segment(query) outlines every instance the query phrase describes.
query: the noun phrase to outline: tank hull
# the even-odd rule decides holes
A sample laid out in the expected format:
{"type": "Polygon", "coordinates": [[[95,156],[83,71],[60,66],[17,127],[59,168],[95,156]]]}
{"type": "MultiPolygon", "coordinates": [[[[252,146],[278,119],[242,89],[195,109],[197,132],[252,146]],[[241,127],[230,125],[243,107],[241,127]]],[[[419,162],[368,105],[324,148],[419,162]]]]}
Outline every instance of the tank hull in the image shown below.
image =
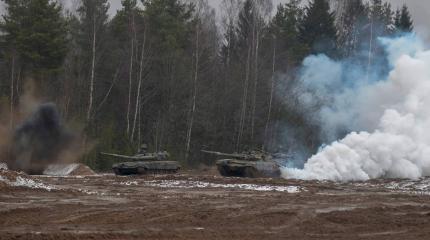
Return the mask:
{"type": "Polygon", "coordinates": [[[255,162],[250,161],[231,159],[225,159],[219,160],[216,163],[219,173],[223,176],[230,177],[260,178],[279,178],[281,175],[280,167],[276,162],[268,161],[253,161],[255,162]]]}
{"type": "Polygon", "coordinates": [[[178,162],[174,161],[142,161],[138,162],[125,162],[112,165],[112,169],[116,175],[135,175],[156,174],[168,174],[177,173],[181,167],[178,162]]]}

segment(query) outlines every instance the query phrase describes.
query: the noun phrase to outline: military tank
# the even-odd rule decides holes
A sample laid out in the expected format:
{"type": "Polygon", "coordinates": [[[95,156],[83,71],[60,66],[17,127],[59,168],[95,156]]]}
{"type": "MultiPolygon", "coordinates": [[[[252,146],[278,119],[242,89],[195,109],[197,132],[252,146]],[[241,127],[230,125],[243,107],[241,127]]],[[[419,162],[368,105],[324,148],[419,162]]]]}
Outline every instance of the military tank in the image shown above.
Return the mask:
{"type": "Polygon", "coordinates": [[[202,152],[224,158],[216,161],[217,168],[219,172],[222,176],[231,177],[261,178],[277,178],[281,176],[280,166],[277,162],[272,159],[271,155],[260,152],[236,153],[231,154],[219,152],[202,150],[202,152]]]}
{"type": "Polygon", "coordinates": [[[113,157],[120,161],[125,159],[125,162],[121,162],[113,165],[112,168],[113,172],[117,175],[133,175],[156,174],[170,174],[177,173],[181,167],[177,161],[169,161],[169,155],[166,151],[154,153],[147,153],[147,145],[143,144],[137,154],[133,156],[121,155],[120,154],[106,153],[102,152],[101,155],[113,157]]]}

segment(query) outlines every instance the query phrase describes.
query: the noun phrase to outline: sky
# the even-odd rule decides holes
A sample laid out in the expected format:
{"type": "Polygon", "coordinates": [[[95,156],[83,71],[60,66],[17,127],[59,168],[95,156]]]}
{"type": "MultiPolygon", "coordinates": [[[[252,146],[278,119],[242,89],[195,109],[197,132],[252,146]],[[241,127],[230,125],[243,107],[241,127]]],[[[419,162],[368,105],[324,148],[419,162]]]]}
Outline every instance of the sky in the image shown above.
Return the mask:
{"type": "MultiPolygon", "coordinates": [[[[388,2],[392,3],[394,9],[401,6],[406,3],[410,10],[414,20],[416,31],[426,39],[427,39],[430,44],[430,21],[427,19],[430,15],[430,0],[388,0],[388,2]]],[[[110,0],[111,8],[110,13],[114,14],[118,8],[120,8],[121,4],[121,0],[110,0]]],[[[218,8],[219,4],[220,4],[221,0],[208,0],[209,2],[214,8],[218,8]]],[[[280,3],[288,2],[288,0],[273,0],[274,6],[276,6],[280,3]]]]}

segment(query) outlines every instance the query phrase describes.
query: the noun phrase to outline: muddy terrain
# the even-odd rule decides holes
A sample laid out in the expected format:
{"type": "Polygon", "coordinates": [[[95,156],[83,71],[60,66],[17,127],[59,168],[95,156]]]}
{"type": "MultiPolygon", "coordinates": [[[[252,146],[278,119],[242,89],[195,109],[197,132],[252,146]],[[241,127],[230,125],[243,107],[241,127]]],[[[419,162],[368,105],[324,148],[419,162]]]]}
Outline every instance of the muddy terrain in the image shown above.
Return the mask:
{"type": "Polygon", "coordinates": [[[395,180],[382,180],[350,184],[340,184],[328,182],[307,182],[273,179],[251,179],[223,178],[208,172],[203,174],[195,173],[186,173],[175,175],[120,177],[109,174],[85,177],[81,176],[62,177],[36,176],[13,176],[8,180],[3,176],[0,180],[0,239],[379,239],[430,239],[430,178],[417,181],[395,180]]]}

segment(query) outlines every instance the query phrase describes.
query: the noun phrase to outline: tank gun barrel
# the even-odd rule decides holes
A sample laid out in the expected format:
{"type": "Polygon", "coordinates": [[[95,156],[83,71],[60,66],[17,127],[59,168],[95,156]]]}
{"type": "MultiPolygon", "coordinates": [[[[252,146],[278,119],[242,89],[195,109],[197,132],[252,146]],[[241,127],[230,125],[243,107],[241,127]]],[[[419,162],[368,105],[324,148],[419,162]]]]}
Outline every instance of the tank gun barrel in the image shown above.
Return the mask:
{"type": "Polygon", "coordinates": [[[235,153],[231,154],[219,152],[214,151],[200,150],[204,153],[215,155],[221,157],[228,157],[236,159],[252,161],[255,161],[262,160],[262,157],[258,155],[252,154],[239,154],[235,153]]]}
{"type": "Polygon", "coordinates": [[[117,154],[102,152],[101,151],[101,155],[113,157],[126,159],[138,161],[145,160],[165,160],[169,158],[169,154],[166,152],[154,153],[150,155],[141,155],[129,156],[117,154]]]}

